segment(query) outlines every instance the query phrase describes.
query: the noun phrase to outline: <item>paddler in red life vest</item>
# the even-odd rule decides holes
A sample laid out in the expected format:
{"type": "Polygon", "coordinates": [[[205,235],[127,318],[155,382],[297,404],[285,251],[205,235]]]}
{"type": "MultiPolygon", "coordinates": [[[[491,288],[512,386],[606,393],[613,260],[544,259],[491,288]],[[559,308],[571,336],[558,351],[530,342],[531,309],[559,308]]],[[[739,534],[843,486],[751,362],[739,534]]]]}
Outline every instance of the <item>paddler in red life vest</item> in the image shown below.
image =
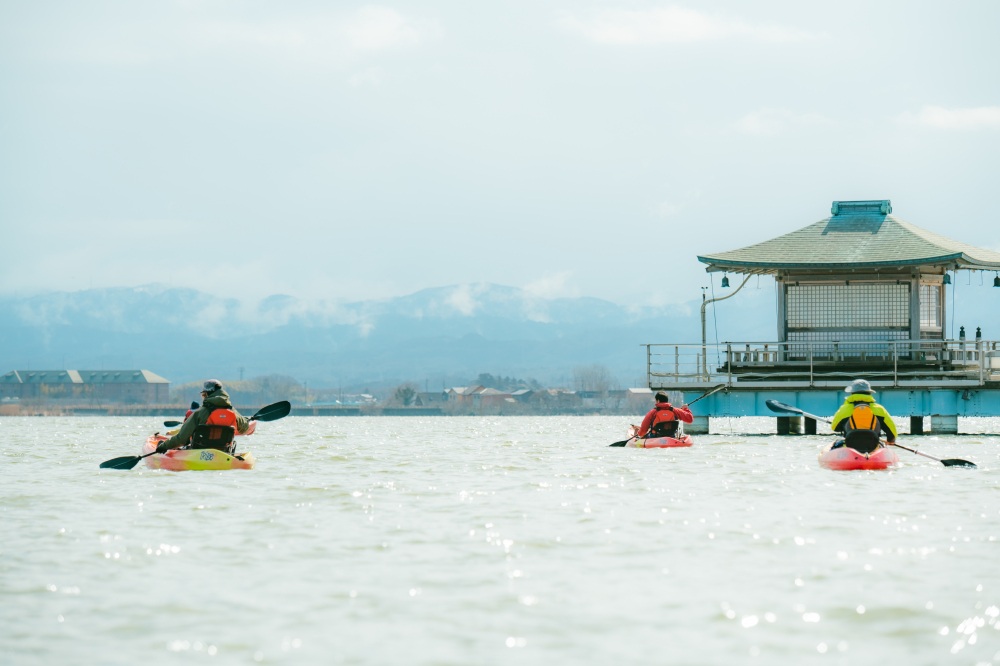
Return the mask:
{"type": "Polygon", "coordinates": [[[646,414],[637,432],[636,436],[640,438],[648,437],[675,437],[678,427],[678,420],[687,423],[693,423],[693,414],[686,405],[674,406],[670,404],[668,396],[663,392],[656,392],[655,397],[655,407],[646,414]]]}
{"type": "Polygon", "coordinates": [[[887,443],[893,443],[897,436],[896,426],[887,410],[876,402],[873,396],[875,392],[868,381],[863,379],[855,379],[843,390],[848,394],[845,401],[833,416],[831,426],[833,431],[841,433],[844,437],[833,444],[833,449],[845,445],[862,453],[869,453],[879,446],[880,434],[884,432],[887,443]]]}
{"type": "Polygon", "coordinates": [[[187,445],[196,427],[207,423],[222,425],[231,425],[235,427],[238,433],[245,433],[249,427],[249,420],[240,414],[233,408],[228,394],[218,380],[211,379],[204,382],[203,389],[201,393],[202,405],[187,418],[177,433],[157,446],[157,453],[163,453],[170,449],[179,448],[187,445]]]}

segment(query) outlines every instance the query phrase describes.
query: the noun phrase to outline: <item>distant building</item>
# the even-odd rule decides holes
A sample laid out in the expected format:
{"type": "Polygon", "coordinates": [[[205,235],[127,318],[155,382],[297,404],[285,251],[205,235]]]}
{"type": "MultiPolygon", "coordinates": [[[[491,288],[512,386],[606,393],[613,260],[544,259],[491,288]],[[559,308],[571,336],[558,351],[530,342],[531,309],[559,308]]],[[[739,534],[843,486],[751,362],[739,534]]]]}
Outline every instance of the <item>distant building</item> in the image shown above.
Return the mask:
{"type": "Polygon", "coordinates": [[[170,381],[147,370],[14,370],[0,376],[0,399],[13,400],[51,400],[93,403],[160,404],[169,402],[170,381]]]}

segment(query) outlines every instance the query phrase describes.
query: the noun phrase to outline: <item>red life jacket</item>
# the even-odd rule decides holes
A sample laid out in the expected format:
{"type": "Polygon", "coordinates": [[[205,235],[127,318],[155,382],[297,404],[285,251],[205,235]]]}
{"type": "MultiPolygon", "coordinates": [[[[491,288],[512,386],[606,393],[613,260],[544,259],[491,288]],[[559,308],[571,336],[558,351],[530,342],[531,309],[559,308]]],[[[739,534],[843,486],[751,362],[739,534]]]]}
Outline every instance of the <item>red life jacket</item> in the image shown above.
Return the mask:
{"type": "Polygon", "coordinates": [[[678,419],[672,407],[669,403],[657,403],[656,408],[656,413],[650,426],[649,433],[650,436],[672,436],[676,433],[678,425],[677,423],[678,419]]]}
{"type": "Polygon", "coordinates": [[[237,426],[237,422],[236,413],[230,409],[215,409],[210,413],[205,425],[226,426],[230,427],[235,430],[237,426]]]}

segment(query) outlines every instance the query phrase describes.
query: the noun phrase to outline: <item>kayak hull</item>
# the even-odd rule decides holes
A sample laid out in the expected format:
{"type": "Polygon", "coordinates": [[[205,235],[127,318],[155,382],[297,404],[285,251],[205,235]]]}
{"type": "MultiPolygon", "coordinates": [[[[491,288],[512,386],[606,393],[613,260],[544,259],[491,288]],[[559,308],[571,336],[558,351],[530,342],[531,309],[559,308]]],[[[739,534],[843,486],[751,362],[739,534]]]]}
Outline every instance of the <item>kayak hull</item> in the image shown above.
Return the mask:
{"type": "Polygon", "coordinates": [[[627,441],[626,447],[641,448],[677,448],[690,447],[694,444],[691,435],[683,435],[679,438],[665,437],[648,438],[644,439],[640,438],[633,438],[627,441]]]}
{"type": "Polygon", "coordinates": [[[883,446],[868,454],[864,454],[845,446],[834,448],[830,444],[821,450],[818,457],[819,463],[824,468],[841,471],[856,470],[882,470],[897,465],[900,460],[894,448],[883,446]]]}
{"type": "MultiPolygon", "coordinates": [[[[253,469],[255,462],[254,456],[250,452],[233,455],[214,449],[173,449],[164,454],[154,454],[144,458],[147,466],[152,469],[162,469],[172,471],[189,471],[208,470],[253,469]]],[[[158,443],[168,438],[162,435],[151,435],[143,446],[142,454],[148,454],[154,452],[158,443]]]]}

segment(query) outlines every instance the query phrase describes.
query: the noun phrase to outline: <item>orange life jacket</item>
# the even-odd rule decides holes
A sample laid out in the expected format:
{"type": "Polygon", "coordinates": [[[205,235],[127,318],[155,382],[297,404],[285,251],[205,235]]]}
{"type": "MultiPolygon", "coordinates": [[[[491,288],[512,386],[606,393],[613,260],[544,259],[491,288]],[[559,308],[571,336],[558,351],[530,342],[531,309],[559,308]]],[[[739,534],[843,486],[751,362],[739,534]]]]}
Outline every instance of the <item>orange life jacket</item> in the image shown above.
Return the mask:
{"type": "Polygon", "coordinates": [[[855,405],[852,414],[845,425],[845,435],[853,430],[869,430],[877,433],[881,427],[877,417],[873,412],[868,403],[860,402],[855,405]]]}
{"type": "Polygon", "coordinates": [[[226,426],[230,427],[235,430],[237,426],[237,422],[236,413],[230,409],[215,409],[210,413],[205,425],[226,426]]]}

